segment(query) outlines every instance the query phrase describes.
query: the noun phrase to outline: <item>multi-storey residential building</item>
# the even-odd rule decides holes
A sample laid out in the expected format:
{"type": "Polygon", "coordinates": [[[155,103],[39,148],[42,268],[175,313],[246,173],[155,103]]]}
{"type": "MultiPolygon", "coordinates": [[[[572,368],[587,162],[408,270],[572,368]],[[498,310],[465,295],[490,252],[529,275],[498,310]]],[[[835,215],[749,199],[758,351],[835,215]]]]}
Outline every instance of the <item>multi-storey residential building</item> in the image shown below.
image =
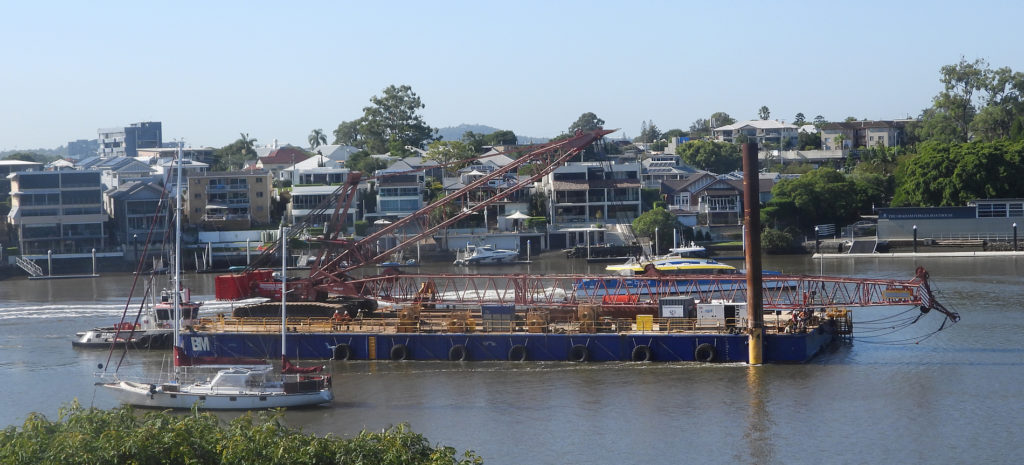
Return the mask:
{"type": "MultiPolygon", "coordinates": [[[[334,196],[339,186],[325,185],[294,186],[291,191],[291,199],[287,208],[287,218],[290,223],[295,224],[305,220],[312,214],[317,215],[309,219],[313,224],[322,226],[330,222],[334,211],[333,207],[314,214],[325,200],[334,196]]],[[[347,230],[353,227],[357,217],[357,210],[360,206],[361,191],[357,191],[356,197],[350,205],[345,223],[347,230]]]]}
{"type": "Polygon", "coordinates": [[[738,142],[741,135],[746,137],[748,142],[755,142],[764,147],[765,143],[772,144],[784,149],[795,146],[798,140],[798,126],[773,120],[748,120],[712,129],[714,138],[721,142],[738,142]]]}
{"type": "Polygon", "coordinates": [[[375,173],[379,180],[377,186],[376,212],[374,216],[383,217],[404,217],[424,207],[423,195],[425,180],[424,173],[394,174],[389,174],[389,170],[379,170],[375,173]]]}
{"type": "Polygon", "coordinates": [[[660,188],[661,181],[673,179],[684,179],[695,173],[695,169],[682,163],[680,159],[679,155],[666,153],[664,154],[654,154],[641,162],[642,166],[642,175],[643,183],[645,188],[660,188]]]}
{"type": "Polygon", "coordinates": [[[19,160],[0,160],[0,203],[5,202],[9,197],[11,192],[9,176],[13,173],[27,171],[41,171],[43,164],[36,162],[31,162],[19,160]]]}
{"type": "MultiPolygon", "coordinates": [[[[163,164],[167,161],[176,159],[179,148],[175,147],[168,148],[152,148],[138,149],[136,158],[155,166],[163,164]]],[[[197,161],[208,165],[214,163],[216,160],[214,156],[215,149],[210,147],[186,147],[181,149],[182,153],[184,159],[197,161]]]]}
{"type": "Polygon", "coordinates": [[[685,179],[662,181],[662,192],[670,210],[678,216],[691,215],[702,215],[703,219],[699,223],[706,226],[727,225],[738,225],[742,214],[742,181],[723,179],[711,173],[705,172],[698,172],[685,179]]]}
{"type": "Polygon", "coordinates": [[[264,170],[252,170],[244,172],[214,172],[188,178],[185,206],[186,210],[185,215],[190,225],[200,225],[208,229],[220,229],[224,230],[243,229],[270,223],[271,211],[272,177],[270,173],[264,170]]]}
{"type": "Polygon", "coordinates": [[[137,246],[146,242],[147,238],[157,242],[164,237],[168,224],[167,209],[161,206],[161,200],[170,197],[164,195],[163,187],[154,182],[132,181],[122,184],[105,194],[105,207],[112,221],[117,242],[137,246]]]}
{"type": "Polygon", "coordinates": [[[92,249],[103,250],[106,245],[104,225],[108,218],[103,208],[101,173],[97,171],[82,171],[65,170],[41,172],[21,172],[12,174],[9,178],[11,182],[12,208],[7,218],[17,234],[21,255],[45,254],[49,251],[58,254],[89,253],[92,249]]]}
{"type": "Polygon", "coordinates": [[[641,196],[640,163],[619,163],[595,161],[570,163],[556,169],[542,179],[541,188],[548,196],[551,225],[570,225],[582,223],[628,223],[641,214],[641,196]]]}
{"type": "Polygon", "coordinates": [[[851,122],[827,123],[821,126],[820,131],[823,150],[845,150],[860,147],[865,147],[869,148],[878,146],[889,147],[901,145],[905,139],[904,134],[904,121],[854,121],[851,122]]]}
{"type": "Polygon", "coordinates": [[[162,126],[160,122],[139,122],[126,127],[98,129],[99,143],[98,155],[103,158],[121,156],[136,157],[138,148],[159,148],[162,144],[162,126]]]}
{"type": "Polygon", "coordinates": [[[105,189],[113,189],[124,183],[132,181],[148,181],[153,179],[154,171],[147,163],[139,161],[134,158],[124,157],[114,157],[105,159],[98,159],[98,162],[90,165],[87,169],[98,170],[102,171],[101,182],[105,189]]]}

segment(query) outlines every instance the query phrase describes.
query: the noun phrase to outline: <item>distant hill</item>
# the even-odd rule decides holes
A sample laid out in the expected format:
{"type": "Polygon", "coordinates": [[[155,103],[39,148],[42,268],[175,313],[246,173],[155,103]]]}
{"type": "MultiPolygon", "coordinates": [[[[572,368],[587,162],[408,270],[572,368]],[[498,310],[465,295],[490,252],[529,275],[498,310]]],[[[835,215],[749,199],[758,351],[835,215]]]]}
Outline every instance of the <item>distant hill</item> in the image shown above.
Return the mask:
{"type": "MultiPolygon", "coordinates": [[[[438,128],[438,135],[442,136],[444,140],[461,140],[463,134],[468,131],[480,134],[490,134],[500,129],[480,124],[461,124],[454,127],[438,128]]],[[[527,144],[548,142],[549,138],[542,138],[526,136],[517,133],[517,137],[519,144],[527,144]]]]}

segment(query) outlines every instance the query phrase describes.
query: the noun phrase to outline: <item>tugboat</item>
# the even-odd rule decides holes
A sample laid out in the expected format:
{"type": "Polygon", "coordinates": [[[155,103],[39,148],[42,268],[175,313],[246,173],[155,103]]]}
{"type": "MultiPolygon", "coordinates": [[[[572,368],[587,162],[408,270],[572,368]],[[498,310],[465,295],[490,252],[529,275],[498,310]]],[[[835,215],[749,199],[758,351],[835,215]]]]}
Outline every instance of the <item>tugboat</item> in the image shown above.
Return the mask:
{"type": "MultiPolygon", "coordinates": [[[[173,290],[162,290],[159,303],[149,307],[141,315],[138,323],[123,321],[112,326],[95,328],[76,333],[76,339],[71,342],[74,348],[108,349],[112,346],[121,348],[126,347],[131,349],[166,350],[173,347],[173,290]]],[[[191,302],[188,289],[184,289],[179,295],[183,324],[190,326],[198,317],[199,310],[202,304],[198,302],[191,302]]]]}

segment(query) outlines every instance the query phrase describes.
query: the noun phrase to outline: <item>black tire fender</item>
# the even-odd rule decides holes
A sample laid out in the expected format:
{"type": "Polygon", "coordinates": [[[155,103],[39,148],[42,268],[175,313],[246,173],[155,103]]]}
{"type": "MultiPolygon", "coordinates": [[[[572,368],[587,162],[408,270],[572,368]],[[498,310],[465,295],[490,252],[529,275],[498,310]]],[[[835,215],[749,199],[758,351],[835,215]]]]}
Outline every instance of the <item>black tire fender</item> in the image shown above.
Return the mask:
{"type": "Polygon", "coordinates": [[[451,347],[448,353],[448,361],[466,361],[468,358],[468,350],[464,345],[460,344],[456,344],[451,347]]]}
{"type": "Polygon", "coordinates": [[[589,352],[587,346],[580,344],[576,344],[571,347],[569,351],[568,356],[569,361],[578,362],[585,362],[590,359],[589,352]]]}
{"type": "Polygon", "coordinates": [[[631,353],[631,360],[635,362],[647,362],[651,360],[652,356],[652,352],[649,346],[645,345],[638,345],[634,347],[631,353]]]}
{"type": "Polygon", "coordinates": [[[333,360],[339,360],[346,361],[351,359],[352,353],[351,346],[350,348],[349,344],[342,343],[335,346],[333,350],[333,360]]]}
{"type": "Polygon", "coordinates": [[[714,362],[717,356],[717,350],[711,343],[702,343],[695,348],[694,355],[694,359],[699,362],[707,363],[714,362]]]}
{"type": "Polygon", "coordinates": [[[406,361],[409,357],[409,352],[408,347],[404,344],[395,344],[391,349],[389,355],[391,360],[396,361],[406,361]]]}
{"type": "Polygon", "coordinates": [[[527,360],[527,355],[528,355],[526,347],[523,345],[516,344],[511,347],[508,352],[507,357],[508,361],[518,362],[522,362],[527,360]]]}

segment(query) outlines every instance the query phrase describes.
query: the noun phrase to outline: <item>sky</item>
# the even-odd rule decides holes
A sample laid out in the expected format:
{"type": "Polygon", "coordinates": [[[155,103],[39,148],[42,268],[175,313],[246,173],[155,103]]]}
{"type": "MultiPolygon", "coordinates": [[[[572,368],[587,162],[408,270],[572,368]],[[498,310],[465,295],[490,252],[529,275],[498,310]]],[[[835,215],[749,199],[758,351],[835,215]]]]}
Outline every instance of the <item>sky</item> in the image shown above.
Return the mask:
{"type": "Polygon", "coordinates": [[[96,139],[98,129],[146,121],[162,121],[164,141],[182,139],[190,146],[225,146],[246,133],[261,145],[273,142],[305,146],[312,129],[323,129],[329,138],[339,123],[359,118],[368,101],[389,85],[410,85],[426,106],[420,113],[431,127],[482,124],[533,137],[551,137],[565,131],[583,113],[592,112],[628,138],[638,136],[643,121],[652,121],[660,130],[686,129],[696,120],[722,110],[738,120],[755,119],[762,104],[770,109],[771,118],[791,122],[797,112],[830,120],[903,118],[918,115],[941,89],[940,67],[982,57],[992,66],[1024,71],[1024,33],[1019,25],[1024,3],[1017,1],[739,1],[723,2],[645,1],[303,1],[134,1],[62,2],[41,0],[0,2],[0,150],[55,148],[77,139],[96,139]]]}

